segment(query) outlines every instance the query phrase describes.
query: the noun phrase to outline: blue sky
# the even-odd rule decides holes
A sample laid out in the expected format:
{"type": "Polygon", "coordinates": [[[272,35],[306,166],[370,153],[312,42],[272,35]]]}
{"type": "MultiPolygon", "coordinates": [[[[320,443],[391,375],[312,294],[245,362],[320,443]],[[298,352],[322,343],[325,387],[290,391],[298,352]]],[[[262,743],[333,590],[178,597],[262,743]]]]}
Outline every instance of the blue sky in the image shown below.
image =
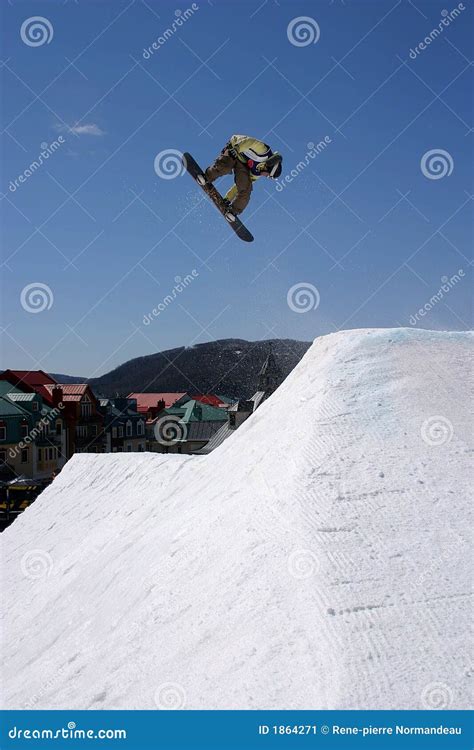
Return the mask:
{"type": "MultiPolygon", "coordinates": [[[[97,376],[133,357],[228,336],[255,340],[282,337],[310,340],[319,335],[344,328],[417,325],[427,328],[455,330],[471,327],[469,260],[472,244],[472,4],[466,1],[457,16],[447,17],[457,4],[402,0],[238,1],[202,0],[195,4],[148,0],[2,2],[2,268],[3,328],[2,366],[97,376]],[[240,242],[186,174],[165,180],[155,172],[155,157],[163,152],[189,150],[203,166],[208,166],[233,132],[258,136],[283,153],[285,176],[302,160],[309,161],[282,190],[269,180],[259,180],[243,219],[256,238],[252,245],[240,242]],[[194,269],[196,277],[146,326],[142,320],[194,269]],[[60,143],[40,167],[19,181],[45,144],[60,143]],[[412,318],[455,273],[459,276],[422,316],[412,318]],[[28,19],[41,16],[39,36],[28,37],[28,19]],[[444,19],[446,24],[424,49],[414,50],[444,19]],[[309,143],[327,142],[316,158],[307,157],[309,143]],[[143,53],[168,30],[173,31],[152,54],[143,53]]],[[[223,178],[216,186],[227,189],[232,178],[223,178]]]]}

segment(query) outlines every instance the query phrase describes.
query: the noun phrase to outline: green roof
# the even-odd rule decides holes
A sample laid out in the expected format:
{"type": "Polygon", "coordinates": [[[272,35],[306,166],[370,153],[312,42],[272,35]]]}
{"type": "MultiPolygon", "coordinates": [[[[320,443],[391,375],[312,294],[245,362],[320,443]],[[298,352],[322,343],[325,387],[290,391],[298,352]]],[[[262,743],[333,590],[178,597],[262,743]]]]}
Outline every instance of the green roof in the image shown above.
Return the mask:
{"type": "Polygon", "coordinates": [[[22,407],[20,403],[30,403],[36,400],[41,403],[42,399],[36,392],[32,393],[25,393],[15,386],[6,381],[0,381],[0,416],[13,416],[32,417],[38,419],[43,415],[53,409],[44,403],[42,406],[42,411],[32,414],[31,410],[22,407]]]}
{"type": "Polygon", "coordinates": [[[6,381],[0,381],[0,416],[15,416],[30,417],[30,412],[15,403],[8,396],[23,393],[20,390],[6,381]]]}
{"type": "Polygon", "coordinates": [[[5,417],[14,416],[29,417],[31,414],[13,402],[6,396],[0,395],[0,418],[5,417]]]}
{"type": "Polygon", "coordinates": [[[162,411],[166,414],[180,417],[182,423],[216,421],[227,422],[227,412],[223,409],[214,407],[195,400],[190,400],[179,406],[173,406],[162,411]]]}

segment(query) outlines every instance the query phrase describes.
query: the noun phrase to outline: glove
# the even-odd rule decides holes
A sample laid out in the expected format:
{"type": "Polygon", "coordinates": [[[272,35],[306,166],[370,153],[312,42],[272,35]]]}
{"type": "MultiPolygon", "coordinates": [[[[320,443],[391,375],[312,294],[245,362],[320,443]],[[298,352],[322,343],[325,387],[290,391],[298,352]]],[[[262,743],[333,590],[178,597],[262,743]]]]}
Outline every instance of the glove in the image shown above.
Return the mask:
{"type": "Polygon", "coordinates": [[[231,145],[229,141],[224,147],[221,152],[224,155],[228,155],[235,159],[237,158],[237,152],[231,145]]]}

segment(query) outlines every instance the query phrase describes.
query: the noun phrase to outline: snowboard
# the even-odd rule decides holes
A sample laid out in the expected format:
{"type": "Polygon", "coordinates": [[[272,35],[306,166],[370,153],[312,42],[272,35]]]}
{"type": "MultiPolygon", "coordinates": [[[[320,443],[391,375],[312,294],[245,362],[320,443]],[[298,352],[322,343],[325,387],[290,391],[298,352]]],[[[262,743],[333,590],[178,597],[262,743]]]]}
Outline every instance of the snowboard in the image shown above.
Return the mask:
{"type": "Polygon", "coordinates": [[[204,174],[203,171],[194,159],[189,153],[185,152],[182,157],[182,161],[184,166],[188,172],[194,179],[202,190],[206,193],[215,206],[224,217],[229,225],[240,239],[246,242],[251,242],[255,239],[238,217],[232,214],[233,220],[227,219],[226,214],[230,212],[221,195],[214,185],[210,183],[201,186],[197,180],[197,177],[204,174]]]}

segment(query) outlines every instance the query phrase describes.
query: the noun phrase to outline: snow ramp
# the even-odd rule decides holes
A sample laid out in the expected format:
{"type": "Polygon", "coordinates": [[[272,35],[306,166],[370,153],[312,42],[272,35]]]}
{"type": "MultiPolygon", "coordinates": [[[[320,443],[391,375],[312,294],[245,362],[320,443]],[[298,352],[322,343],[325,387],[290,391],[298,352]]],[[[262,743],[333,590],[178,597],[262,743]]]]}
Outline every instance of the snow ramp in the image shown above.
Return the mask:
{"type": "Polygon", "coordinates": [[[75,455],[52,485],[2,535],[3,611],[3,706],[14,709],[154,709],[158,708],[221,709],[381,709],[468,708],[468,637],[470,573],[469,543],[471,420],[469,416],[472,334],[401,329],[368,329],[342,332],[319,338],[283,384],[219,449],[207,456],[140,454],[75,455]]]}

